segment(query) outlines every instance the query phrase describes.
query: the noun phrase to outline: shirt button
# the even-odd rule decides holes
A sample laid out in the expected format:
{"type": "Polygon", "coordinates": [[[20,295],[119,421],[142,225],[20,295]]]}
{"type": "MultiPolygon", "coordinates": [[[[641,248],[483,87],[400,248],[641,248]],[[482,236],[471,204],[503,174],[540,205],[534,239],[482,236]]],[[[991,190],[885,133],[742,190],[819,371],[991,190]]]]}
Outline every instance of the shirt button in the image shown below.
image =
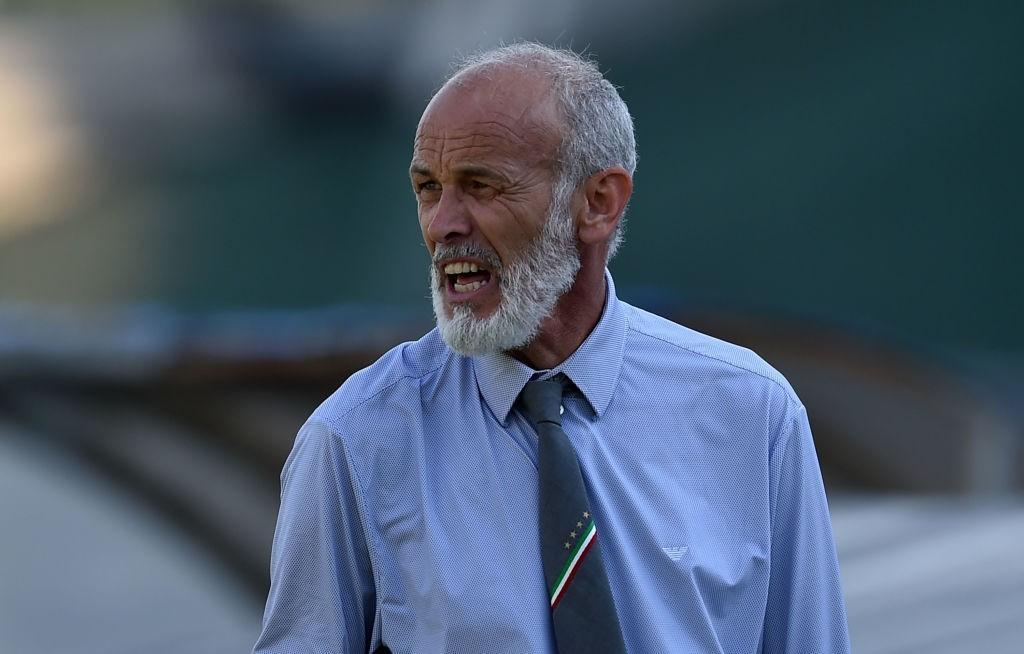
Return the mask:
{"type": "Polygon", "coordinates": [[[564,414],[564,405],[560,405],[560,415],[564,414]]]}

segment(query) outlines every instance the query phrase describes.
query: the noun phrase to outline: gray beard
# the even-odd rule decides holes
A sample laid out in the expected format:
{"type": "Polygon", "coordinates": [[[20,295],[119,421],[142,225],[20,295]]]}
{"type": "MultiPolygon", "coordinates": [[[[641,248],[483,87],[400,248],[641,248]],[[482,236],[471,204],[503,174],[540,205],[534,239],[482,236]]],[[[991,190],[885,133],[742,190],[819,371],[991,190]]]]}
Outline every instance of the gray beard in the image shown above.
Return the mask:
{"type": "Polygon", "coordinates": [[[430,272],[432,299],[435,317],[442,337],[453,350],[469,356],[520,349],[536,339],[541,324],[552,312],[558,300],[572,287],[581,264],[576,242],[575,226],[569,211],[570,194],[555,192],[541,233],[505,269],[494,251],[469,243],[447,246],[442,244],[436,246],[430,272]],[[452,304],[450,318],[444,304],[442,286],[445,281],[437,271],[436,261],[452,257],[475,257],[485,262],[491,273],[491,283],[499,283],[499,304],[494,313],[485,318],[477,318],[467,303],[452,304]]]}

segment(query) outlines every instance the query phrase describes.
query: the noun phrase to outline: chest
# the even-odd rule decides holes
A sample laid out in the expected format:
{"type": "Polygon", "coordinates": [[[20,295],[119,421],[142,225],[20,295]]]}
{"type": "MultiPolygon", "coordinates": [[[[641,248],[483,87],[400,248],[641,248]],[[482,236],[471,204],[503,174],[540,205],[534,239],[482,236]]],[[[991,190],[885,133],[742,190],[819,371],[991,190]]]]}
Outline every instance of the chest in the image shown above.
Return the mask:
{"type": "MultiPolygon", "coordinates": [[[[628,643],[639,651],[671,651],[682,642],[693,651],[714,651],[715,634],[757,629],[748,618],[761,612],[767,587],[767,554],[770,548],[765,509],[756,498],[767,497],[767,473],[757,470],[756,457],[730,445],[731,439],[704,436],[677,417],[673,431],[640,435],[611,419],[596,421],[568,402],[564,427],[579,456],[600,531],[600,542],[628,643]]],[[[379,487],[371,504],[377,542],[378,619],[381,632],[394,651],[552,651],[551,630],[539,547],[536,436],[524,422],[514,419],[504,427],[480,417],[466,419],[476,427],[439,435],[430,447],[407,445],[420,461],[379,487]]]]}

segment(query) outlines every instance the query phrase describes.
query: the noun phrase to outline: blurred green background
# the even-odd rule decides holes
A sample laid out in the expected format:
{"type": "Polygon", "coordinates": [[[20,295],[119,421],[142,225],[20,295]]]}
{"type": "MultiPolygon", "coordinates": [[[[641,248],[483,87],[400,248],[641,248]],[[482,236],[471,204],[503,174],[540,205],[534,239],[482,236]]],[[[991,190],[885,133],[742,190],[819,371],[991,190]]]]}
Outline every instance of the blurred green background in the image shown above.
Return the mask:
{"type": "MultiPolygon", "coordinates": [[[[1024,150],[1022,9],[1018,3],[735,3],[691,16],[687,9],[653,2],[635,20],[634,32],[619,37],[608,23],[612,8],[576,6],[588,30],[564,29],[556,42],[591,48],[635,114],[641,158],[628,244],[613,266],[624,294],[684,301],[743,303],[876,327],[912,342],[955,348],[984,348],[1022,355],[1020,151],[1024,150]],[[644,37],[644,12],[656,35],[644,37]]],[[[425,266],[406,170],[415,123],[449,56],[497,41],[498,33],[481,30],[430,43],[436,63],[423,77],[403,79],[420,41],[429,4],[406,3],[328,10],[349,32],[383,12],[394,16],[367,44],[354,44],[314,23],[315,6],[232,4],[192,8],[168,27],[153,24],[175,4],[154,2],[150,15],[134,6],[112,16],[37,19],[26,9],[5,21],[5,32],[24,28],[50,61],[60,110],[80,141],[88,197],[55,209],[44,225],[9,234],[0,243],[0,294],[15,300],[100,305],[156,301],[189,311],[224,308],[298,308],[350,302],[397,304],[425,314],[425,266]]]]}

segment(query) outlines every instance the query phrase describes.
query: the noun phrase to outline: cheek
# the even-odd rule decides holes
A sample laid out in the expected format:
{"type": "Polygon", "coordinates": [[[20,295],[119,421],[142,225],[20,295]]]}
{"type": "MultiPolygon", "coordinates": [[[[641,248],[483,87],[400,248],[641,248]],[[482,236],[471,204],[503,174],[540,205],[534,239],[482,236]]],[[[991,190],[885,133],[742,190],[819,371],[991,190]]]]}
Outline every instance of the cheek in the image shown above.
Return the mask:
{"type": "Polygon", "coordinates": [[[543,209],[539,215],[533,215],[533,208],[519,204],[503,204],[499,203],[482,212],[478,221],[480,230],[491,246],[500,254],[503,261],[507,263],[509,257],[514,258],[519,251],[540,233],[545,215],[543,209]]]}

